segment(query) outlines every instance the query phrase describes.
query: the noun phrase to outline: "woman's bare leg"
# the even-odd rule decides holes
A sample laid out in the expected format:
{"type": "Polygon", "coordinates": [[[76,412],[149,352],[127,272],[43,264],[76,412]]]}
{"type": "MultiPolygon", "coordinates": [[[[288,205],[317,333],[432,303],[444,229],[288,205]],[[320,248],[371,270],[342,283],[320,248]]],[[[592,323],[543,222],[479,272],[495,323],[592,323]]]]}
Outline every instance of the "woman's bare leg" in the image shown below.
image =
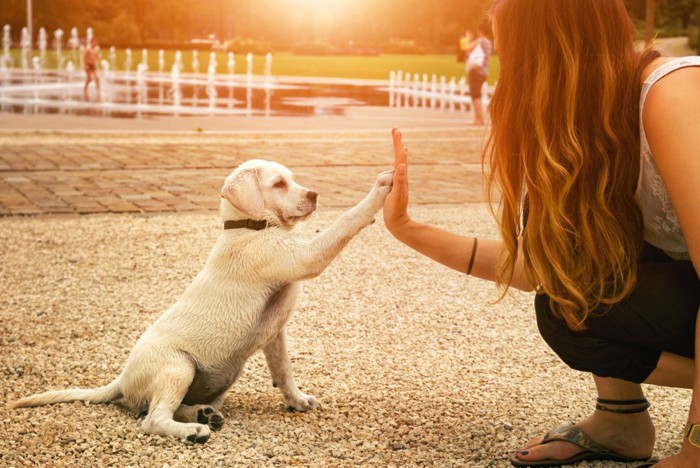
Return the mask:
{"type": "MultiPolygon", "coordinates": [[[[592,415],[576,425],[597,443],[619,454],[634,458],[644,458],[651,455],[655,440],[655,429],[647,411],[630,414],[620,414],[596,410],[592,415]]],[[[669,353],[662,353],[655,369],[643,383],[671,387],[692,388],[694,373],[694,360],[669,353]]],[[[548,459],[563,460],[581,452],[580,448],[566,442],[555,442],[540,446],[541,437],[530,441],[516,455],[517,459],[531,461],[548,459]]],[[[641,385],[616,379],[593,376],[599,398],[614,400],[632,400],[644,398],[641,385]]],[[[610,409],[630,409],[629,405],[620,406],[607,404],[610,409]]]]}

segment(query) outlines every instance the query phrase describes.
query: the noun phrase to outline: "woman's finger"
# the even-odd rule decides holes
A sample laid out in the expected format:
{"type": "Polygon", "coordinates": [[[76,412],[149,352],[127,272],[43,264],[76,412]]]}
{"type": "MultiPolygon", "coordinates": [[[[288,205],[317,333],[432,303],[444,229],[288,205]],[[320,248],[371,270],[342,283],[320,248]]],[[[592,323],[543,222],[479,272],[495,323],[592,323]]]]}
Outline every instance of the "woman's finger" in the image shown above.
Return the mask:
{"type": "Polygon", "coordinates": [[[406,149],[403,144],[402,139],[402,134],[398,128],[394,128],[392,131],[394,153],[395,159],[395,163],[394,165],[396,170],[401,164],[407,165],[407,153],[406,149]]]}

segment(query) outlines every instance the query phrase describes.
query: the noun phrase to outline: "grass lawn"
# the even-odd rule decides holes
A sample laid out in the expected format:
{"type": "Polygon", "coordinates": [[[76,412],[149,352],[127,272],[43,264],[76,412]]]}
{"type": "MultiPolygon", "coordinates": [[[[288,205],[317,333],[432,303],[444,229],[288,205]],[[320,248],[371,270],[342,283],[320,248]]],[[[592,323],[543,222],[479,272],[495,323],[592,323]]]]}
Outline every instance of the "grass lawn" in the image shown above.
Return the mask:
{"type": "MultiPolygon", "coordinates": [[[[388,79],[391,71],[401,70],[405,73],[445,76],[449,82],[450,77],[460,78],[465,75],[463,63],[458,63],[453,55],[411,55],[349,56],[301,56],[288,53],[273,54],[272,63],[272,74],[279,76],[298,76],[331,77],[354,79],[388,79]]],[[[216,55],[218,73],[223,74],[228,73],[228,54],[219,50],[216,55]]],[[[245,74],[247,69],[246,57],[242,54],[235,54],[235,74],[245,74]]],[[[207,73],[210,53],[205,51],[198,51],[199,73],[207,73]]],[[[265,60],[264,55],[254,55],[253,60],[253,74],[264,74],[265,60]]],[[[158,50],[149,50],[147,54],[149,70],[154,71],[159,70],[158,50]]],[[[182,60],[185,73],[193,71],[193,51],[182,51],[182,60]]],[[[498,57],[493,57],[489,65],[489,83],[493,84],[498,76],[499,66],[498,57]]],[[[116,70],[124,70],[126,57],[125,50],[115,50],[114,62],[116,70]]],[[[164,54],[164,70],[169,72],[174,62],[175,51],[167,50],[164,54]]],[[[57,68],[56,54],[53,50],[47,50],[45,68],[57,68]]],[[[74,56],[70,50],[63,50],[61,65],[62,69],[69,59],[79,64],[79,54],[74,56]]],[[[142,50],[132,50],[132,60],[131,69],[136,70],[137,64],[142,63],[142,50]]],[[[12,49],[11,54],[14,67],[21,66],[20,49],[12,49]]],[[[101,49],[101,58],[110,62],[110,53],[108,49],[101,49]]],[[[34,49],[34,55],[38,57],[38,50],[34,49]]]]}

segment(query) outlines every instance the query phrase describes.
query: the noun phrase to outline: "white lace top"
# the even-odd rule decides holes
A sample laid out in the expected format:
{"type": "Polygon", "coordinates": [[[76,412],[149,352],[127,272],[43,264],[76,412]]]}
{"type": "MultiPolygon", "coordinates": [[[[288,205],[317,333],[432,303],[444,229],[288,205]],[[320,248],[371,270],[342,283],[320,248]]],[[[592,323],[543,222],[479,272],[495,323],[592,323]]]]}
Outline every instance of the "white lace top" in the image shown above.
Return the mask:
{"type": "Polygon", "coordinates": [[[655,164],[648,143],[641,118],[646,98],[651,88],[659,79],[680,68],[691,66],[700,66],[700,56],[674,58],[655,70],[648,76],[643,85],[640,100],[640,118],[641,156],[640,173],[635,198],[642,211],[644,226],[644,240],[661,249],[677,260],[690,259],[687,246],[667,190],[655,164]]]}

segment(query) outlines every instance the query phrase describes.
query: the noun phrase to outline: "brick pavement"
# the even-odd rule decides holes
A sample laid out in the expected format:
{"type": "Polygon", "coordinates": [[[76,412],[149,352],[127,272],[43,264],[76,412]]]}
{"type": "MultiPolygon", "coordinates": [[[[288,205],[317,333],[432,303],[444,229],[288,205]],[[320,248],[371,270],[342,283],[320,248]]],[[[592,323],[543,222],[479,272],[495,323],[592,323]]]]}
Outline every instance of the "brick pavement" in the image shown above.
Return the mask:
{"type": "MultiPolygon", "coordinates": [[[[391,167],[392,158],[390,137],[373,132],[356,131],[351,133],[288,134],[182,135],[87,135],[18,133],[0,135],[0,215],[181,212],[217,209],[221,184],[232,169],[246,159],[259,158],[274,160],[291,167],[300,183],[319,192],[321,206],[344,207],[355,203],[366,193],[378,172],[391,167]]],[[[481,184],[480,151],[484,133],[481,129],[403,132],[410,151],[411,202],[417,204],[478,202],[483,200],[481,184]]]]}

